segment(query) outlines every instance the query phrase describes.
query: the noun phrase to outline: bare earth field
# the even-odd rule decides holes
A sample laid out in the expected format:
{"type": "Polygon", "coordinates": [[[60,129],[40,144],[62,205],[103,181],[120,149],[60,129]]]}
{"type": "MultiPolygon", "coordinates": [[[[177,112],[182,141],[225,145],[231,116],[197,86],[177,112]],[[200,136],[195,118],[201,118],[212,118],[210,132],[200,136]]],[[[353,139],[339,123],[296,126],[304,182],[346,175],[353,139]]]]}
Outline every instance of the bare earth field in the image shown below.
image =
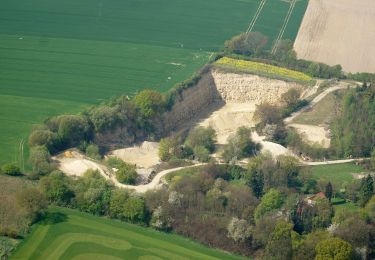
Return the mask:
{"type": "Polygon", "coordinates": [[[375,31],[374,27],[375,23],[375,0],[310,0],[305,15],[295,42],[295,49],[299,58],[321,62],[331,65],[340,64],[345,72],[375,72],[375,31]]]}

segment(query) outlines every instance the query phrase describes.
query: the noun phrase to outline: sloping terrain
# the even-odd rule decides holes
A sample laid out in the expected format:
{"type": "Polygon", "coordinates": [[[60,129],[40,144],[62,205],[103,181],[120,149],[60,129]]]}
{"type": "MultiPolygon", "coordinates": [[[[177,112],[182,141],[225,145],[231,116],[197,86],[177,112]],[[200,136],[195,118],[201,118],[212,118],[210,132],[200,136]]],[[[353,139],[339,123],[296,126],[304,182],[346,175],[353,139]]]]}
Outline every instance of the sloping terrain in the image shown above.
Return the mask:
{"type": "Polygon", "coordinates": [[[163,233],[150,229],[130,224],[107,219],[94,216],[69,209],[57,208],[53,208],[48,211],[51,221],[45,223],[41,223],[36,226],[33,231],[17,250],[11,259],[49,259],[53,260],[62,259],[173,259],[240,259],[240,258],[230,254],[209,248],[176,235],[163,233]]]}
{"type": "Polygon", "coordinates": [[[291,5],[291,1],[239,0],[234,1],[224,0],[136,0],[105,0],[101,1],[79,0],[53,1],[35,0],[3,0],[0,11],[0,126],[0,164],[7,161],[20,161],[19,147],[24,143],[33,123],[42,123],[46,117],[63,113],[75,113],[82,110],[82,106],[96,104],[111,97],[122,94],[131,95],[143,88],[151,88],[164,91],[190,76],[208,60],[212,51],[216,51],[223,46],[224,41],[241,32],[245,31],[253,20],[252,30],[260,31],[270,37],[270,46],[283,28],[284,38],[294,39],[306,7],[307,0],[296,1],[292,12],[288,12],[291,5]],[[263,7],[259,9],[261,2],[263,7]]]}
{"type": "Polygon", "coordinates": [[[355,0],[310,0],[309,4],[294,45],[299,59],[300,58],[326,63],[330,65],[334,65],[338,64],[342,65],[344,71],[351,72],[375,72],[375,32],[374,28],[375,20],[375,4],[373,0],[363,0],[359,1],[355,0]]]}

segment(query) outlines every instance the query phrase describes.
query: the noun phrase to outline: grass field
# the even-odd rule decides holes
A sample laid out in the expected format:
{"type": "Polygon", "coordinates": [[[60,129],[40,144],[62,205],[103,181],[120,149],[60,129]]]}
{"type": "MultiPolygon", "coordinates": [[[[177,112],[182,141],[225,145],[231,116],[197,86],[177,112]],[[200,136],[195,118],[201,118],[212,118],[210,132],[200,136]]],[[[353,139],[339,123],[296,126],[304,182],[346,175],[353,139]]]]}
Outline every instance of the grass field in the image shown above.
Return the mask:
{"type": "Polygon", "coordinates": [[[317,104],[312,108],[310,110],[303,112],[295,118],[292,122],[298,124],[316,125],[317,126],[324,124],[330,123],[339,103],[342,99],[345,93],[345,89],[340,91],[337,91],[329,94],[325,97],[317,104]]]}
{"type": "Polygon", "coordinates": [[[142,259],[146,260],[167,259],[240,259],[242,258],[209,248],[192,241],[173,234],[165,234],[151,229],[94,216],[73,210],[60,208],[53,208],[49,210],[49,220],[35,226],[31,234],[24,240],[10,259],[51,259],[55,260],[62,259],[142,259]]]}
{"type": "Polygon", "coordinates": [[[330,181],[334,187],[338,189],[342,187],[342,185],[346,183],[350,183],[354,179],[353,174],[360,173],[366,171],[360,166],[356,165],[353,163],[345,163],[343,164],[338,164],[326,165],[314,166],[311,168],[313,177],[318,180],[322,180],[327,182],[330,181]]]}
{"type": "MultiPolygon", "coordinates": [[[[20,140],[26,139],[33,123],[39,123],[48,116],[63,113],[75,113],[88,105],[95,104],[109,97],[121,94],[131,95],[142,88],[151,88],[161,91],[165,91],[177,83],[187,78],[208,60],[212,52],[221,48],[225,40],[247,29],[261,2],[265,2],[264,7],[255,20],[253,31],[260,31],[270,37],[270,45],[278,35],[283,26],[290,5],[288,1],[274,0],[188,0],[102,0],[98,1],[82,0],[49,1],[43,0],[3,0],[0,13],[0,163],[17,160],[20,140]]],[[[307,0],[297,1],[283,34],[284,38],[294,39],[306,8],[307,0]]]]}

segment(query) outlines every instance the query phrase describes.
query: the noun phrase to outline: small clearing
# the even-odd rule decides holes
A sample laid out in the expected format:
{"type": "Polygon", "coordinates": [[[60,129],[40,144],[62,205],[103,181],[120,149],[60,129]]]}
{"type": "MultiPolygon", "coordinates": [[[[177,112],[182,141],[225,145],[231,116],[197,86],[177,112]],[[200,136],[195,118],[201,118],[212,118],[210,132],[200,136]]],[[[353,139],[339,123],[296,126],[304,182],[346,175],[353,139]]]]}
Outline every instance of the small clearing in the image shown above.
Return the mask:
{"type": "Polygon", "coordinates": [[[302,23],[294,45],[298,58],[326,63],[330,65],[340,64],[345,72],[375,72],[375,32],[374,28],[375,20],[375,5],[374,0],[310,0],[302,23]]]}
{"type": "Polygon", "coordinates": [[[160,163],[158,155],[159,143],[155,142],[148,142],[146,141],[139,145],[127,148],[120,149],[112,151],[108,156],[114,156],[128,163],[135,164],[139,168],[144,168],[146,169],[151,168],[160,163]]]}
{"type": "Polygon", "coordinates": [[[102,173],[102,169],[97,163],[90,160],[86,159],[83,155],[76,151],[70,151],[70,152],[62,154],[59,155],[53,158],[54,160],[58,162],[58,167],[61,171],[70,176],[74,176],[81,177],[86,171],[91,169],[94,170],[98,170],[102,173]]]}
{"type": "Polygon", "coordinates": [[[327,149],[330,145],[330,131],[324,127],[322,126],[318,126],[303,124],[291,124],[288,126],[295,128],[299,134],[306,138],[309,142],[313,143],[317,143],[323,147],[327,149]]]}

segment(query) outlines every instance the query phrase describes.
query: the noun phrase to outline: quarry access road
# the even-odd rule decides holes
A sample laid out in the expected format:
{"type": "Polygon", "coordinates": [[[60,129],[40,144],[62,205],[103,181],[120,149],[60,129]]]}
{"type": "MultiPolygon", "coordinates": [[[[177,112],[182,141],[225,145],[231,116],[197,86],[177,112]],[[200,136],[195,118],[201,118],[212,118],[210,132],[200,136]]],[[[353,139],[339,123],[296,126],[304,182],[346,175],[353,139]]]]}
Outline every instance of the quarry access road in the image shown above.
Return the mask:
{"type": "Polygon", "coordinates": [[[302,108],[296,112],[291,114],[289,117],[284,119],[284,123],[286,124],[290,124],[294,119],[302,113],[310,109],[311,109],[324,98],[329,94],[338,90],[340,90],[350,88],[354,88],[357,86],[352,86],[348,84],[350,83],[344,82],[339,82],[339,84],[335,86],[330,87],[326,89],[318,95],[306,106],[302,108]]]}

